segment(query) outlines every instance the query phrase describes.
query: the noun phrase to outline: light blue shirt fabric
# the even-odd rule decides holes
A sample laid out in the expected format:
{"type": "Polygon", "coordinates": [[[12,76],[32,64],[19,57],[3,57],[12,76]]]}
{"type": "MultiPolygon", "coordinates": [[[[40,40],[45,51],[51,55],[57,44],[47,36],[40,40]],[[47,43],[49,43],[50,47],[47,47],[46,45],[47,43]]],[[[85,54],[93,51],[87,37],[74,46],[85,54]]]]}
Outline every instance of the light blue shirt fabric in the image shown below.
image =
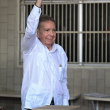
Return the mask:
{"type": "Polygon", "coordinates": [[[43,45],[37,37],[37,33],[36,30],[38,25],[39,19],[41,13],[41,9],[35,6],[34,6],[27,20],[27,25],[25,35],[23,39],[22,40],[21,45],[23,53],[23,76],[21,92],[22,108],[22,110],[30,109],[35,108],[46,105],[50,105],[53,96],[54,98],[55,105],[70,105],[68,104],[69,96],[69,91],[67,87],[67,57],[63,49],[60,45],[54,43],[51,51],[48,50],[46,46],[43,45]]]}

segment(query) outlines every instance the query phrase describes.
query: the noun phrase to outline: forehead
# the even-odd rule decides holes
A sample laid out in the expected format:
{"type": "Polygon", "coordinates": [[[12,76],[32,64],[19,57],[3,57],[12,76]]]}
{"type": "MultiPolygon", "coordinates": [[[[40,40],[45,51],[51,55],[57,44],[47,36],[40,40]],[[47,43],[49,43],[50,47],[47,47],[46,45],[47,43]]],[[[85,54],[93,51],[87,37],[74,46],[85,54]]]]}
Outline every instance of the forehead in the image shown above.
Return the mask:
{"type": "Polygon", "coordinates": [[[42,28],[47,28],[45,27],[50,28],[55,28],[55,23],[53,21],[49,20],[47,21],[42,21],[40,24],[41,29],[42,28]]]}

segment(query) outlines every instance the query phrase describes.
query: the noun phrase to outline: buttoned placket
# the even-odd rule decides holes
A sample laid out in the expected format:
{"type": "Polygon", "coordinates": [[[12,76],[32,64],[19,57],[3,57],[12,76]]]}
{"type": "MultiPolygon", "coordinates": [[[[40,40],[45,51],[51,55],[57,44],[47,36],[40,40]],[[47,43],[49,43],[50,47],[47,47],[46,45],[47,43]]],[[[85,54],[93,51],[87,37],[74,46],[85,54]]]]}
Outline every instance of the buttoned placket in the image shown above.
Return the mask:
{"type": "Polygon", "coordinates": [[[51,82],[52,92],[51,90],[52,94],[53,98],[54,97],[54,93],[55,85],[55,66],[53,62],[52,55],[51,57],[51,52],[48,53],[49,55],[50,62],[49,60],[50,64],[50,66],[52,73],[51,78],[51,82]]]}

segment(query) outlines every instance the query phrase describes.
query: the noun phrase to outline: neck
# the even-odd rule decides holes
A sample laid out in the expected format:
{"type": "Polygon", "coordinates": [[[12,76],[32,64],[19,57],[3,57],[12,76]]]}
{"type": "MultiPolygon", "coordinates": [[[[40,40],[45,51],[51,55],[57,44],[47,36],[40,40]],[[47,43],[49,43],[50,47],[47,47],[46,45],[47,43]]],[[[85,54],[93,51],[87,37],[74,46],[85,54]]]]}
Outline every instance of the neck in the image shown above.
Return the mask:
{"type": "Polygon", "coordinates": [[[47,46],[47,47],[49,51],[52,50],[52,45],[50,46],[51,45],[47,46]]]}

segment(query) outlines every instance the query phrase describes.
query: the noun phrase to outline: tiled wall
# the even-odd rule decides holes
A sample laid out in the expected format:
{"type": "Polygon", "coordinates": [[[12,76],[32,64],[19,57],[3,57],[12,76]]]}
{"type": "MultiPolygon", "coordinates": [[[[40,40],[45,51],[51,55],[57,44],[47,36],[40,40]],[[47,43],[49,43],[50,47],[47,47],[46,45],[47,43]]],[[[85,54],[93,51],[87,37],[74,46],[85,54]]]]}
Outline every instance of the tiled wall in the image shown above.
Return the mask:
{"type": "MultiPolygon", "coordinates": [[[[22,70],[21,68],[17,68],[16,64],[17,58],[17,39],[18,36],[17,31],[17,12],[17,0],[0,0],[0,91],[6,90],[11,91],[20,91],[21,87],[22,74],[22,70]]],[[[6,109],[7,110],[20,110],[21,106],[20,108],[21,104],[20,99],[5,98],[1,98],[0,96],[0,105],[4,106],[6,109]]]]}
{"type": "MultiPolygon", "coordinates": [[[[17,60],[17,39],[18,35],[17,30],[17,13],[17,0],[0,0],[0,91],[6,90],[11,91],[19,91],[19,93],[21,89],[22,77],[22,68],[17,68],[16,64],[17,60]]],[[[82,110],[92,110],[92,106],[90,102],[83,100],[83,94],[85,93],[94,92],[98,92],[103,93],[110,94],[110,69],[96,69],[98,68],[93,69],[85,68],[86,69],[79,68],[81,69],[75,68],[77,69],[68,68],[68,82],[70,90],[70,93],[81,93],[81,97],[74,101],[74,105],[82,105],[82,110]]],[[[1,98],[0,96],[0,105],[4,106],[6,110],[20,110],[21,108],[21,104],[20,99],[12,98],[1,98]]],[[[108,102],[100,102],[100,110],[110,110],[110,103],[108,102]]]]}
{"type": "MultiPolygon", "coordinates": [[[[74,102],[73,100],[74,105],[81,105],[82,107],[82,109],[80,110],[92,110],[93,108],[92,103],[89,101],[83,99],[83,97],[84,93],[88,93],[97,92],[104,94],[109,94],[110,96],[110,69],[94,68],[76,68],[78,69],[72,68],[68,68],[68,87],[71,95],[73,93],[75,94],[80,93],[81,95],[81,97],[77,99],[74,102]]],[[[110,102],[100,102],[99,104],[100,106],[100,110],[110,110],[110,102]]]]}

